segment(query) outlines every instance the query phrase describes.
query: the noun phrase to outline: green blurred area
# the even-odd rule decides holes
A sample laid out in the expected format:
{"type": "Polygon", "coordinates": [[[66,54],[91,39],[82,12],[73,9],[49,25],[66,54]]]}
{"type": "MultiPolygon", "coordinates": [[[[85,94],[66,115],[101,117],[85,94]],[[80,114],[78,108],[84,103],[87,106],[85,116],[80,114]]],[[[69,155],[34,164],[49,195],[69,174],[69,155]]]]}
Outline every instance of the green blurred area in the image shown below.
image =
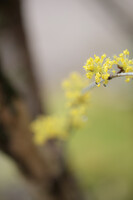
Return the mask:
{"type": "Polygon", "coordinates": [[[69,147],[68,152],[72,168],[76,169],[76,173],[77,173],[83,185],[88,193],[91,192],[93,197],[92,199],[102,200],[106,199],[111,200],[118,199],[123,200],[129,199],[133,199],[132,189],[133,187],[133,156],[132,152],[133,150],[132,119],[132,112],[123,110],[118,110],[111,108],[95,105],[95,107],[90,109],[88,124],[82,131],[78,131],[69,142],[69,147]]]}
{"type": "MultiPolygon", "coordinates": [[[[67,153],[67,157],[69,161],[70,165],[72,169],[76,174],[80,182],[88,197],[92,200],[133,200],[133,132],[133,112],[132,93],[132,88],[127,83],[127,85],[123,82],[124,87],[123,89],[118,86],[112,84],[107,88],[94,89],[90,102],[90,107],[88,115],[88,121],[84,128],[73,133],[68,143],[67,153]],[[113,87],[116,92],[112,91],[113,87]]],[[[58,100],[54,99],[54,104],[57,110],[64,110],[61,107],[61,98],[57,97],[58,100]]]]}
{"type": "MultiPolygon", "coordinates": [[[[121,100],[121,94],[114,96],[110,99],[110,96],[108,92],[105,92],[105,89],[98,90],[92,93],[92,97],[90,101],[90,107],[88,115],[88,121],[84,128],[72,133],[68,142],[66,154],[69,164],[76,175],[87,196],[92,200],[133,200],[133,130],[133,115],[132,98],[124,95],[121,100]]],[[[0,186],[1,188],[4,182],[4,187],[6,187],[6,184],[12,183],[12,177],[14,181],[15,180],[20,179],[18,172],[15,167],[14,164],[1,156],[0,161],[0,186]]],[[[64,112],[64,100],[61,95],[56,94],[53,99],[51,97],[50,110],[53,111],[64,112]]]]}

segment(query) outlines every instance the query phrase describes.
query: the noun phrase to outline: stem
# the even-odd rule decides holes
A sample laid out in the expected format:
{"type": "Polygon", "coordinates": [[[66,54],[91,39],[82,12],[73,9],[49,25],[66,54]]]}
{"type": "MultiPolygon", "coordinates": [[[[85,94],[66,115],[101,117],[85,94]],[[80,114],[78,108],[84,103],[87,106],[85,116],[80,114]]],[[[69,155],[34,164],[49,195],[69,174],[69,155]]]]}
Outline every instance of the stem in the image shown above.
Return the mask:
{"type": "MultiPolygon", "coordinates": [[[[109,80],[111,80],[118,77],[132,76],[133,76],[133,72],[130,72],[126,73],[119,73],[114,75],[110,75],[108,79],[109,80]]],[[[84,94],[92,89],[96,86],[97,86],[97,83],[96,82],[92,82],[91,84],[82,90],[82,94],[84,94]]],[[[103,78],[100,82],[101,83],[105,82],[104,81],[103,78]]]]}

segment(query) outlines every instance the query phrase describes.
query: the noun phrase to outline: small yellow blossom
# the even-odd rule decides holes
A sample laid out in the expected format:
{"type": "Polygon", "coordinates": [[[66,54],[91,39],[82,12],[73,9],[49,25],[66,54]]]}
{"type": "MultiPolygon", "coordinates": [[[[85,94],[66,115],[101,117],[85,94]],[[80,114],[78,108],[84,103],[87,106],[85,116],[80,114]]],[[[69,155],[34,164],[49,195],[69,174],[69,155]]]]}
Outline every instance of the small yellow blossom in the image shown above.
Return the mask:
{"type": "Polygon", "coordinates": [[[125,81],[128,82],[130,81],[130,78],[128,77],[126,77],[125,81]]]}
{"type": "Polygon", "coordinates": [[[87,115],[86,111],[86,107],[84,105],[80,105],[82,106],[79,106],[75,108],[73,108],[71,109],[69,115],[70,113],[71,126],[74,128],[78,128],[82,127],[84,123],[85,123],[87,118],[86,113],[87,115]]]}
{"type": "Polygon", "coordinates": [[[43,116],[43,115],[39,117],[34,121],[33,121],[31,125],[31,129],[33,133],[33,138],[36,144],[41,144],[45,143],[48,139],[55,138],[65,139],[67,137],[66,124],[67,126],[66,120],[65,118],[58,116],[43,116]]]}
{"type": "Polygon", "coordinates": [[[105,74],[103,74],[102,77],[103,80],[107,80],[108,79],[110,75],[107,73],[105,74]]]}
{"type": "Polygon", "coordinates": [[[129,55],[129,51],[127,49],[122,52],[124,53],[122,54],[129,55]]]}
{"type": "Polygon", "coordinates": [[[101,84],[99,84],[101,83],[97,84],[97,87],[100,87],[101,84]]]}
{"type": "Polygon", "coordinates": [[[67,104],[69,104],[71,106],[76,106],[81,103],[82,104],[86,103],[87,102],[88,102],[89,97],[89,93],[88,93],[84,95],[82,95],[82,91],[87,85],[88,87],[88,81],[87,79],[82,77],[79,73],[75,72],[73,72],[69,77],[69,78],[63,81],[62,86],[65,92],[65,95],[67,99],[67,104]],[[66,82],[70,84],[65,84],[63,83],[67,83],[66,82]]]}
{"type": "Polygon", "coordinates": [[[95,77],[96,84],[97,82],[98,84],[101,80],[100,77],[101,77],[100,73],[98,72],[95,77]]]}
{"type": "Polygon", "coordinates": [[[124,56],[122,52],[121,54],[118,55],[121,57],[123,57],[124,56]]]}
{"type": "MultiPolygon", "coordinates": [[[[79,127],[86,121],[84,120],[87,114],[88,108],[89,103],[90,95],[89,93],[82,94],[83,89],[88,86],[88,79],[85,78],[85,79],[78,73],[72,73],[67,80],[64,81],[70,82],[69,83],[71,87],[64,86],[64,82],[63,84],[63,88],[65,92],[65,94],[67,101],[66,105],[68,106],[68,114],[70,117],[71,122],[70,122],[72,127],[79,127]],[[73,78],[74,77],[76,78],[73,78]]],[[[87,77],[93,75],[93,73],[92,72],[88,72],[87,77]]],[[[88,60],[87,62],[89,62],[88,60]]]]}
{"type": "MultiPolygon", "coordinates": [[[[114,59],[116,61],[118,66],[120,66],[123,71],[123,72],[127,73],[128,72],[133,72],[133,59],[129,59],[129,52],[126,48],[126,50],[124,50],[122,54],[119,54],[118,58],[116,55],[114,59]]],[[[126,77],[126,82],[129,82],[130,80],[129,76],[127,79],[126,77]]]]}
{"type": "MultiPolygon", "coordinates": [[[[119,70],[120,68],[122,72],[133,72],[133,60],[129,59],[129,52],[127,49],[125,50],[117,56],[118,55],[114,55],[112,59],[106,56],[106,54],[103,54],[101,57],[101,58],[96,55],[94,55],[94,58],[90,58],[88,59],[84,68],[85,69],[87,78],[92,79],[94,75],[95,79],[95,81],[99,87],[101,85],[99,84],[103,79],[104,81],[104,85],[105,83],[107,84],[109,78],[112,74],[111,73],[114,75],[117,73],[115,69],[114,70],[114,66],[118,66],[119,70]]],[[[125,80],[128,82],[129,82],[130,79],[129,78],[125,80]]]]}
{"type": "Polygon", "coordinates": [[[91,72],[87,72],[89,73],[86,73],[87,78],[91,79],[93,75],[93,73],[91,72]]]}
{"type": "Polygon", "coordinates": [[[112,72],[114,75],[116,72],[116,70],[113,69],[112,72]]]}

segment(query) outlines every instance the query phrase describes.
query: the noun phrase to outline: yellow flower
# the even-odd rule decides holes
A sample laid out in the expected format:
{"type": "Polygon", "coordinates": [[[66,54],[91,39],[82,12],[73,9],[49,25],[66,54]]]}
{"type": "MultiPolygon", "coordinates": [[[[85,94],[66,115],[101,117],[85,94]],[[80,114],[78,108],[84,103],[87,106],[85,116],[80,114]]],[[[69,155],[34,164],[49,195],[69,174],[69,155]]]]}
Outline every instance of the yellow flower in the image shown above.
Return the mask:
{"type": "MultiPolygon", "coordinates": [[[[69,83],[71,87],[65,87],[63,86],[64,91],[65,91],[67,103],[66,103],[69,108],[68,109],[68,116],[70,116],[70,119],[71,127],[76,128],[81,126],[85,121],[86,120],[84,120],[87,114],[90,96],[90,94],[88,93],[83,94],[82,92],[84,88],[88,86],[88,79],[85,78],[85,79],[78,73],[72,73],[67,80],[64,81],[70,82],[69,83]],[[75,77],[74,79],[72,78],[75,77]]],[[[93,73],[92,72],[88,72],[87,77],[93,75],[93,73]]],[[[91,63],[91,58],[90,61],[91,63]]]]}
{"type": "MultiPolygon", "coordinates": [[[[89,58],[87,61],[85,66],[84,67],[86,71],[86,74],[87,78],[92,79],[94,75],[95,79],[95,81],[96,83],[100,83],[103,78],[104,81],[105,79],[104,84],[108,82],[108,79],[113,71],[113,75],[115,75],[115,73],[117,73],[115,69],[114,70],[114,65],[118,66],[122,71],[123,72],[133,72],[133,60],[129,59],[129,52],[126,48],[126,50],[119,54],[119,56],[114,55],[112,59],[106,56],[106,54],[103,54],[100,59],[100,57],[96,55],[94,55],[94,60],[93,58],[89,58]]],[[[100,86],[100,84],[98,84],[96,85],[100,86]]],[[[128,78],[127,80],[129,80],[128,78]]]]}
{"type": "Polygon", "coordinates": [[[103,80],[107,80],[108,79],[110,75],[107,73],[105,74],[103,74],[102,77],[103,80]]]}
{"type": "Polygon", "coordinates": [[[100,78],[101,76],[99,72],[97,74],[96,72],[95,79],[96,83],[98,83],[102,80],[100,78]]]}
{"type": "MultiPolygon", "coordinates": [[[[115,60],[117,63],[117,65],[121,67],[123,71],[123,72],[127,73],[128,72],[133,72],[133,60],[131,59],[129,59],[129,52],[126,48],[126,50],[124,50],[122,54],[121,54],[117,57],[116,55],[115,60]]],[[[130,78],[129,77],[124,81],[129,82],[130,80],[130,78]]]]}
{"type": "Polygon", "coordinates": [[[97,84],[97,87],[100,87],[101,84],[99,84],[101,83],[97,84]]]}
{"type": "Polygon", "coordinates": [[[31,129],[33,133],[33,138],[36,144],[41,144],[45,143],[48,139],[55,138],[65,139],[67,137],[66,124],[67,126],[66,120],[65,118],[58,116],[54,116],[55,115],[51,116],[42,116],[38,117],[35,121],[33,121],[31,125],[31,129]]]}
{"type": "Polygon", "coordinates": [[[91,72],[87,72],[89,73],[86,73],[87,78],[91,79],[93,75],[93,73],[91,72]]]}
{"type": "Polygon", "coordinates": [[[124,56],[122,52],[121,54],[118,55],[121,57],[123,57],[124,56]]]}
{"type": "Polygon", "coordinates": [[[95,63],[97,63],[101,60],[100,59],[98,56],[94,55],[95,59],[95,63]]]}
{"type": "Polygon", "coordinates": [[[69,77],[68,79],[64,80],[64,81],[62,85],[65,93],[65,95],[67,99],[67,105],[74,106],[80,104],[78,103],[82,103],[86,102],[86,99],[88,102],[88,98],[89,94],[85,95],[82,95],[82,91],[87,85],[88,87],[88,81],[87,79],[82,77],[79,73],[73,72],[69,77]],[[66,83],[65,85],[64,82],[65,82],[69,83],[70,87],[66,87],[66,83]]]}
{"type": "Polygon", "coordinates": [[[122,52],[124,53],[122,54],[129,55],[129,51],[127,49],[122,52]]]}
{"type": "Polygon", "coordinates": [[[113,69],[112,72],[114,74],[117,72],[113,69]]]}
{"type": "Polygon", "coordinates": [[[75,128],[79,128],[83,126],[86,121],[87,117],[87,112],[86,112],[87,110],[85,105],[79,105],[78,107],[74,108],[71,109],[70,112],[71,126],[75,128]]]}
{"type": "Polygon", "coordinates": [[[81,75],[78,73],[73,73],[71,74],[70,74],[69,78],[63,81],[62,86],[65,92],[66,99],[67,101],[66,103],[68,107],[67,106],[67,111],[65,115],[63,116],[54,115],[48,116],[42,116],[38,117],[35,121],[33,121],[31,125],[31,129],[33,133],[33,138],[35,142],[35,143],[40,145],[44,143],[49,139],[55,138],[62,139],[66,139],[70,131],[70,129],[77,128],[81,127],[84,123],[88,108],[89,100],[89,93],[82,94],[82,90],[88,85],[88,79],[83,79],[81,75]]]}
{"type": "Polygon", "coordinates": [[[126,77],[125,81],[128,82],[130,81],[130,78],[128,77],[126,77]]]}

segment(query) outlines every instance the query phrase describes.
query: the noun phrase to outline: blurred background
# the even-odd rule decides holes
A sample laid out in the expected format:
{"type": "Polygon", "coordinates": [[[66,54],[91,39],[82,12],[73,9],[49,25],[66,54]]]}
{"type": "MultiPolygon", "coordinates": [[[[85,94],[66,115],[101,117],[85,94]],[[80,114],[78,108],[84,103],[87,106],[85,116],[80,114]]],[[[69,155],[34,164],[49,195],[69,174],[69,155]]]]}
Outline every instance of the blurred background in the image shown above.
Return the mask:
{"type": "MultiPolygon", "coordinates": [[[[100,56],[104,53],[110,56],[121,53],[124,49],[128,49],[133,57],[133,0],[113,0],[111,1],[103,0],[22,0],[0,0],[0,66],[12,82],[19,92],[24,98],[33,119],[40,113],[47,113],[62,112],[63,98],[61,87],[62,80],[68,76],[71,71],[79,71],[84,74],[82,67],[88,58],[96,54],[100,56]]],[[[133,126],[132,122],[133,118],[133,103],[132,82],[125,85],[124,80],[112,80],[106,88],[97,88],[91,91],[91,98],[88,124],[84,129],[75,133],[68,142],[66,155],[69,164],[76,175],[88,199],[93,200],[132,200],[133,198],[133,134],[133,126]]],[[[13,162],[1,152],[0,154],[0,200],[26,200],[33,199],[26,186],[22,176],[13,162]]]]}

